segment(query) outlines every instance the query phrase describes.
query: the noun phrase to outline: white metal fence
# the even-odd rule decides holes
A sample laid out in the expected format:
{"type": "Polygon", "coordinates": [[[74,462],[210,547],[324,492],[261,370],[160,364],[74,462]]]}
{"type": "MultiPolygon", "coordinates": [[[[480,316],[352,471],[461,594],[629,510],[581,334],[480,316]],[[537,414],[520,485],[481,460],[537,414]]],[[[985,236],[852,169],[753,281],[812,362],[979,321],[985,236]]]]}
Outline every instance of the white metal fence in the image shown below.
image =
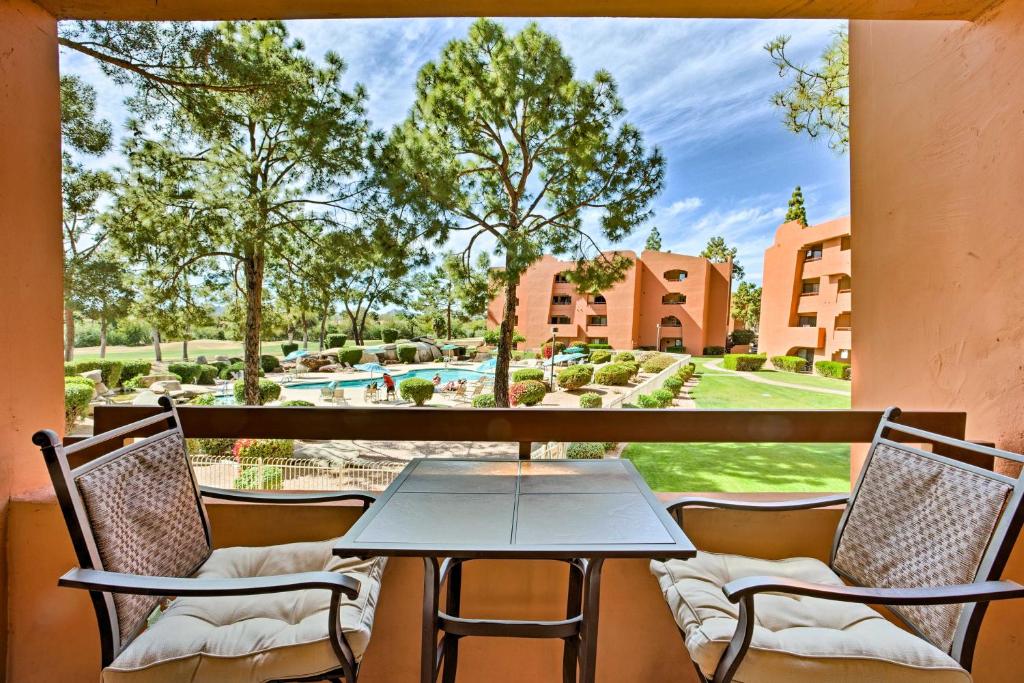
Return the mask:
{"type": "Polygon", "coordinates": [[[385,489],[403,468],[404,463],[348,462],[332,462],[316,459],[270,458],[241,458],[201,455],[192,455],[191,459],[199,484],[219,488],[269,488],[306,491],[359,490],[379,491],[385,489]],[[243,477],[243,473],[252,469],[256,471],[243,477]]]}

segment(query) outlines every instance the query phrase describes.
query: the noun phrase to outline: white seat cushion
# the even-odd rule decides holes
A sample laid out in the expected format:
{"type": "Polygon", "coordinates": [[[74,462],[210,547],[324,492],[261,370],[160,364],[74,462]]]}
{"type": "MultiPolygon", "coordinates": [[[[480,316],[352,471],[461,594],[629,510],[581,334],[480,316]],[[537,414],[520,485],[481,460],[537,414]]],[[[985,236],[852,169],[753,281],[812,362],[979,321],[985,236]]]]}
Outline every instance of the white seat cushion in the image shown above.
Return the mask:
{"type": "MultiPolygon", "coordinates": [[[[103,672],[103,683],[160,681],[225,683],[263,681],[317,674],[340,667],[328,636],[330,590],[316,589],[253,596],[184,598],[175,599],[157,622],[136,638],[103,672]]],[[[194,577],[199,578],[234,578],[268,576],[323,570],[345,573],[360,581],[360,593],[355,600],[343,599],[340,614],[341,629],[358,661],[368,645],[386,559],[335,558],[331,553],[334,540],[263,547],[216,549],[194,577]]]]}
{"type": "MultiPolygon", "coordinates": [[[[889,622],[876,611],[865,605],[774,593],[755,596],[755,622],[752,643],[735,676],[736,683],[863,683],[968,683],[972,678],[951,657],[932,645],[889,622]]],[[[734,579],[759,575],[777,576],[830,585],[844,585],[840,578],[823,563],[812,558],[795,558],[777,561],[702,552],[687,561],[652,562],[651,568],[684,638],[691,658],[710,679],[738,623],[739,606],[725,598],[721,587],[734,579]]]]}

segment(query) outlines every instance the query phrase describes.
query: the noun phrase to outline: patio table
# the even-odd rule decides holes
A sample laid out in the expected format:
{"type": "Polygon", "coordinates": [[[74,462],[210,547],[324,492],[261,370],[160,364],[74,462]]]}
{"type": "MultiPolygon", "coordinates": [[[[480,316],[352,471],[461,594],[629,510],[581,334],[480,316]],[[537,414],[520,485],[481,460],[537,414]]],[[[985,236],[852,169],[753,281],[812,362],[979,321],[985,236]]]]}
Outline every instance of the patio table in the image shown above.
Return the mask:
{"type": "Polygon", "coordinates": [[[696,548],[666,512],[629,460],[553,461],[415,459],[404,470],[334,548],[339,556],[422,556],[425,568],[421,663],[421,683],[433,683],[443,667],[445,682],[455,681],[459,638],[472,636],[563,639],[563,681],[594,682],[601,572],[606,558],[693,558],[696,548]],[[460,618],[462,563],[480,559],[545,559],[565,562],[570,566],[566,619],[555,621],[485,620],[460,618]],[[439,610],[441,586],[448,582],[444,611],[439,610]]]}

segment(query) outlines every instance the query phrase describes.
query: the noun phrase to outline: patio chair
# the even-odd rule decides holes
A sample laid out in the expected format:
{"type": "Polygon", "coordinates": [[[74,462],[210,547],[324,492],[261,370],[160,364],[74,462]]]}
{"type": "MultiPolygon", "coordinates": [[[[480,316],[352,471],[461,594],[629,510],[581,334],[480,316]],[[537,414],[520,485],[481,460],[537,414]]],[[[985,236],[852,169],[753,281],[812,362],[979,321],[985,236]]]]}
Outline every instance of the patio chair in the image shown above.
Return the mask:
{"type": "Polygon", "coordinates": [[[333,391],[332,400],[336,405],[348,405],[348,403],[343,389],[338,388],[333,391]]]}
{"type": "Polygon", "coordinates": [[[320,391],[321,400],[329,402],[333,399],[334,390],[329,387],[323,387],[320,391]]]}
{"type": "Polygon", "coordinates": [[[259,503],[311,503],[356,499],[366,507],[375,499],[366,493],[336,492],[273,494],[205,488],[197,484],[174,407],[166,397],[159,399],[164,412],[64,448],[58,435],[49,429],[35,433],[32,441],[41,448],[81,567],[68,572],[58,581],[61,586],[89,590],[99,625],[103,681],[306,681],[319,680],[356,682],[361,659],[369,641],[385,560],[332,557],[333,540],[261,547],[214,548],[204,497],[259,503]],[[105,445],[111,451],[72,469],[68,458],[105,445]],[[123,439],[144,429],[163,430],[123,447],[123,439]],[[175,596],[157,620],[151,620],[163,596],[175,596]]]}
{"type": "Polygon", "coordinates": [[[698,506],[745,510],[800,510],[846,503],[827,564],[812,558],[770,560],[703,552],[688,561],[652,562],[652,567],[701,680],[722,683],[857,681],[967,683],[979,628],[989,601],[1024,597],[1024,586],[999,579],[1022,524],[1022,481],[901,442],[907,441],[1023,463],[1024,456],[961,441],[895,423],[901,411],[891,407],[882,418],[853,494],[779,503],[755,503],[686,497],[667,506],[680,524],[685,507],[698,506]],[[884,605],[910,629],[905,631],[866,605],[884,605]]]}
{"type": "Polygon", "coordinates": [[[374,382],[366,386],[364,390],[364,396],[363,398],[364,402],[377,402],[379,397],[378,396],[378,385],[374,382]]]}

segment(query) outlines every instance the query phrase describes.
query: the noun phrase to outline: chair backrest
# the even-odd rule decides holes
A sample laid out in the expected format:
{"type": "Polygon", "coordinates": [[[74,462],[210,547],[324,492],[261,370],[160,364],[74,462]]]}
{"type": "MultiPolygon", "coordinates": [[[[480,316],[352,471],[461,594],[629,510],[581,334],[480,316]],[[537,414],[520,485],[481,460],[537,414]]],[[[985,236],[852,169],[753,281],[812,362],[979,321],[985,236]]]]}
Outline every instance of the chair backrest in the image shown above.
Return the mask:
{"type": "MultiPolygon", "coordinates": [[[[854,584],[877,587],[923,587],[962,584],[998,579],[1022,526],[1022,478],[1014,478],[927,450],[911,443],[942,450],[946,447],[986,457],[1024,463],[1024,456],[951,438],[898,424],[899,409],[889,408],[880,424],[836,534],[831,563],[835,571],[854,584]]],[[[969,670],[978,630],[987,602],[954,605],[904,606],[891,610],[922,637],[948,653],[969,670]]]]}
{"type": "MultiPolygon", "coordinates": [[[[49,430],[37,432],[32,439],[41,449],[81,567],[128,574],[179,577],[191,576],[208,558],[212,550],[209,523],[173,405],[166,396],[159,399],[166,412],[105,433],[65,448],[57,434],[49,430]],[[116,444],[113,450],[71,469],[68,455],[116,444]],[[164,430],[123,447],[123,439],[153,426],[166,426],[164,430]]],[[[108,665],[144,628],[160,597],[120,594],[92,591],[92,598],[100,628],[103,667],[108,665]]]]}

